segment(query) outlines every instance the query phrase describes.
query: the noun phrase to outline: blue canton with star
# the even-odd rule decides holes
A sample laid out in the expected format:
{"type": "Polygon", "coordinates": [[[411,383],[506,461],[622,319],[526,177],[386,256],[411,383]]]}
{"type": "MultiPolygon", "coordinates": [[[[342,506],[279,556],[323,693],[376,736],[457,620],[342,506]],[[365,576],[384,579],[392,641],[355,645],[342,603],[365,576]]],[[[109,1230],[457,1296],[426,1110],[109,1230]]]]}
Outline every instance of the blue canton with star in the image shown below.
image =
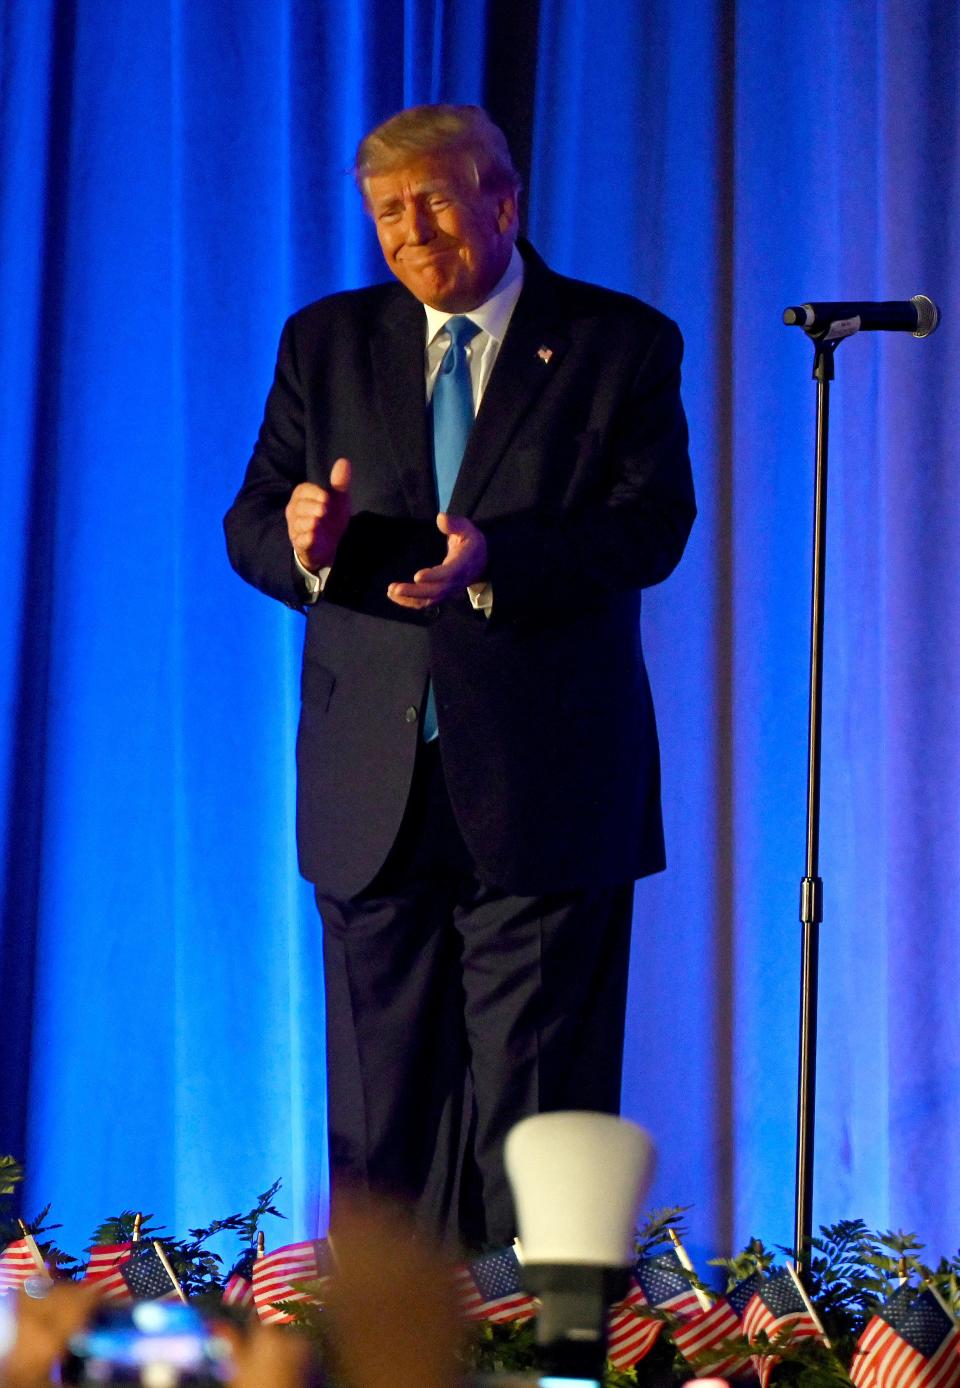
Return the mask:
{"type": "Polygon", "coordinates": [[[121,1274],[134,1298],[138,1300],[148,1300],[160,1298],[175,1290],[174,1286],[160,1258],[151,1246],[135,1254],[120,1268],[121,1274]]]}
{"type": "Polygon", "coordinates": [[[684,1272],[676,1252],[672,1250],[654,1257],[641,1259],[636,1263],[634,1275],[648,1301],[654,1306],[660,1306],[672,1298],[690,1292],[691,1286],[689,1278],[684,1272]]]}
{"type": "Polygon", "coordinates": [[[762,1280],[759,1274],[755,1273],[739,1282],[724,1295],[726,1299],[738,1317],[742,1317],[744,1310],[754,1294],[759,1291],[762,1284],[762,1280]]]}
{"type": "Polygon", "coordinates": [[[759,1288],[759,1294],[762,1301],[777,1318],[806,1312],[805,1304],[791,1276],[784,1268],[771,1275],[767,1282],[759,1288]]]}
{"type": "Polygon", "coordinates": [[[953,1328],[953,1323],[931,1292],[923,1291],[918,1294],[914,1288],[902,1287],[890,1297],[878,1313],[897,1333],[904,1340],[926,1358],[930,1358],[953,1328]]]}
{"type": "Polygon", "coordinates": [[[483,1255],[470,1264],[470,1272],[477,1287],[485,1301],[493,1301],[522,1291],[519,1263],[512,1247],[483,1255]]]}
{"type": "Polygon", "coordinates": [[[253,1266],[257,1256],[257,1251],[255,1247],[250,1247],[240,1257],[231,1270],[230,1276],[237,1275],[241,1276],[249,1281],[252,1277],[253,1266]]]}

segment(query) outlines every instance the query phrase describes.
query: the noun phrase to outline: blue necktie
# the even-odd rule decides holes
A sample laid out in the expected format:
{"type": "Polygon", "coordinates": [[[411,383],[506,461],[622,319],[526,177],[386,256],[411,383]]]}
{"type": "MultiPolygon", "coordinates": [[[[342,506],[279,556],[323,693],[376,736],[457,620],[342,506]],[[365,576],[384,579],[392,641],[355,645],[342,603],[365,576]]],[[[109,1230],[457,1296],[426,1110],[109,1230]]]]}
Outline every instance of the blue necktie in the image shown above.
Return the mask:
{"type": "MultiPolygon", "coordinates": [[[[439,510],[447,511],[460,468],[468,436],[474,420],[473,395],[466,345],[481,329],[465,316],[454,316],[445,325],[451,340],[440,366],[431,401],[434,451],[434,464],[439,510]]],[[[422,734],[425,741],[432,741],[437,735],[437,720],[432,680],[429,685],[422,734]]]]}
{"type": "Polygon", "coordinates": [[[452,340],[442,360],[432,396],[432,413],[435,471],[439,508],[444,513],[448,508],[460,468],[468,436],[474,420],[473,397],[469,365],[465,346],[481,329],[465,316],[454,316],[445,324],[452,340]]]}

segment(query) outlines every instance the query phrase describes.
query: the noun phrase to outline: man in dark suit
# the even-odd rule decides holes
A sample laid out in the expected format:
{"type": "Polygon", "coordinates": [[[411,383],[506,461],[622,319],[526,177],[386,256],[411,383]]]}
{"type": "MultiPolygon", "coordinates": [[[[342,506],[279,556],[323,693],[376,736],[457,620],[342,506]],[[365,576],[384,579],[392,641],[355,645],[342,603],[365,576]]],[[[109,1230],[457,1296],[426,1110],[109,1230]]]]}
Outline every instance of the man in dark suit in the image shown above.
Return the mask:
{"type": "Polygon", "coordinates": [[[638,300],[552,274],[529,246],[516,247],[518,181],[502,134],[477,107],[422,107],[403,112],[369,134],[359,147],[356,176],[395,282],[320,300],[287,321],[263,424],[242,488],[225,521],[231,563],[247,581],[307,615],[298,742],[298,842],[301,870],[315,885],[324,928],[331,1167],[334,1177],[392,1189],[414,1200],[428,1223],[473,1245],[508,1241],[515,1230],[501,1147],[511,1124],[532,1112],[570,1107],[618,1112],[633,879],[664,867],[657,737],[639,636],[640,590],[667,577],[681,556],[695,512],[679,383],[682,342],[674,324],[638,300]]]}

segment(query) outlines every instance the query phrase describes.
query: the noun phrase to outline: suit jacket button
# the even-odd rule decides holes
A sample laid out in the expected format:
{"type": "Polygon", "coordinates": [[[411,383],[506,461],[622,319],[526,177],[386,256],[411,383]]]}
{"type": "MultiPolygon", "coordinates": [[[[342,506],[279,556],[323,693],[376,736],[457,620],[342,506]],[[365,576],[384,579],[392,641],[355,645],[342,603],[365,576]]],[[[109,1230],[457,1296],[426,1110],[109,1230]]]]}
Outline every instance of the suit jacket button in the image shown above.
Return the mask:
{"type": "Polygon", "coordinates": [[[417,708],[413,706],[406,707],[404,714],[404,719],[409,724],[416,723],[418,716],[417,708]]]}

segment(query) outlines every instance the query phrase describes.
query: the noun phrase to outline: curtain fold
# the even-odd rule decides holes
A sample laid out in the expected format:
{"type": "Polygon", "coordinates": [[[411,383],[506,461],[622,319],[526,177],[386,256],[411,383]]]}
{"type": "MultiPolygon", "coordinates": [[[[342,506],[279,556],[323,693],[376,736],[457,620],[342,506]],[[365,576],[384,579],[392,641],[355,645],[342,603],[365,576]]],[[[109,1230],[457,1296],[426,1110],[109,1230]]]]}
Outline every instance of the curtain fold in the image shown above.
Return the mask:
{"type": "Polygon", "coordinates": [[[700,1260],[759,1234],[770,1244],[791,1242],[814,407],[810,344],[779,321],[784,305],[812,299],[934,297],[946,314],[933,339],[868,333],[839,346],[831,432],[822,870],[825,881],[815,1217],[914,1228],[942,1253],[960,1243],[960,1093],[957,900],[960,798],[955,331],[960,17],[948,0],[854,0],[840,7],[612,0],[601,15],[583,0],[357,0],[168,4],[152,8],[7,0],[0,32],[0,498],[6,523],[0,558],[0,828],[2,835],[0,1142],[29,1165],[28,1210],[51,1199],[68,1247],[80,1248],[99,1219],[136,1203],[178,1230],[236,1210],[282,1176],[283,1239],[310,1236],[325,1220],[322,961],[312,895],[295,875],[292,762],[301,620],[245,588],[228,570],[219,529],[253,442],[284,316],[312,297],[386,276],[349,171],[364,129],[406,103],[441,99],[485,102],[507,131],[525,178],[529,235],[553,268],[645,297],[680,322],[700,517],[679,572],[645,597],[644,630],[662,735],[669,872],[638,887],[623,1110],[651,1128],[661,1152],[653,1203],[690,1203],[691,1249],[700,1260]]]}

